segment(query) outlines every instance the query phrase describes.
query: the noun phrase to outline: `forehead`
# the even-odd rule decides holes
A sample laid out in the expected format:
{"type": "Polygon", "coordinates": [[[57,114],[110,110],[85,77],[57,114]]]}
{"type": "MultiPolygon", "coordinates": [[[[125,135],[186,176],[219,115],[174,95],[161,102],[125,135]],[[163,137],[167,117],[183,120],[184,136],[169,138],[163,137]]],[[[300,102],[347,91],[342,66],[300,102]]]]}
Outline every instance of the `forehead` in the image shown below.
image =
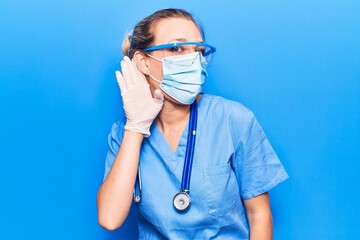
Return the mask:
{"type": "Polygon", "coordinates": [[[162,19],[155,25],[154,30],[155,37],[154,41],[154,45],[162,44],[167,43],[181,39],[181,41],[203,41],[201,34],[199,30],[193,21],[183,18],[169,18],[167,19],[162,19]]]}

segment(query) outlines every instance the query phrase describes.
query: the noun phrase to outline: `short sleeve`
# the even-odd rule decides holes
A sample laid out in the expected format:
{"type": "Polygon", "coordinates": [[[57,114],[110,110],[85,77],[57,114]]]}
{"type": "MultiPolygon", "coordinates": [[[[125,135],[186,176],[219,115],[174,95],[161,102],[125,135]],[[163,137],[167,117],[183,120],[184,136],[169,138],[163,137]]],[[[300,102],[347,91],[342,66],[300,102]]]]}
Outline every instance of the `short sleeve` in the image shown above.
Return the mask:
{"type": "Polygon", "coordinates": [[[242,132],[241,130],[240,139],[235,149],[235,153],[232,162],[233,168],[235,172],[239,187],[241,197],[246,200],[257,196],[270,190],[278,184],[288,178],[288,176],[285,170],[257,120],[251,110],[247,120],[248,124],[242,132]]]}
{"type": "Polygon", "coordinates": [[[120,122],[115,122],[112,126],[111,132],[109,133],[108,138],[109,149],[106,156],[105,166],[104,179],[105,179],[109,172],[117,155],[118,151],[119,151],[123,136],[124,132],[124,128],[120,122]]]}

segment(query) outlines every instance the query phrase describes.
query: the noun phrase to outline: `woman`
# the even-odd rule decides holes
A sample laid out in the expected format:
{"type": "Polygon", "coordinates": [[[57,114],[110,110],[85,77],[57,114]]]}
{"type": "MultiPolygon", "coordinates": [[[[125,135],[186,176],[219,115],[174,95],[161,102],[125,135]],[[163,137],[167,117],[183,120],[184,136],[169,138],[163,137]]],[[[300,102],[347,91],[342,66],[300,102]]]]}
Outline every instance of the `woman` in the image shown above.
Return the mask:
{"type": "Polygon", "coordinates": [[[215,48],[205,43],[202,28],[187,11],[176,9],[165,9],[156,12],[139,22],[130,36],[125,39],[123,45],[124,59],[121,63],[122,74],[116,70],[116,75],[121,91],[126,118],[115,123],[109,136],[110,149],[106,161],[105,177],[98,193],[97,200],[99,224],[110,231],[121,226],[128,214],[135,194],[139,211],[139,239],[272,239],[272,219],[267,191],[288,177],[252,112],[239,103],[219,97],[201,93],[201,87],[207,74],[206,69],[215,48]]]}

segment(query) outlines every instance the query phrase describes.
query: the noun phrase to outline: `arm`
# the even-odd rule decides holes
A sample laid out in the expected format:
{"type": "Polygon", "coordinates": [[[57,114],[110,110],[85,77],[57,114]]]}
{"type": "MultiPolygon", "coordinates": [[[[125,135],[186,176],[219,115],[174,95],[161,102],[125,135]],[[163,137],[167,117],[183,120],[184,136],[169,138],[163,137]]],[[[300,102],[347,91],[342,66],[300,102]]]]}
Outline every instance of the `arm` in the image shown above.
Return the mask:
{"type": "Polygon", "coordinates": [[[244,201],[247,213],[248,220],[250,229],[250,240],[272,240],[272,217],[270,207],[270,200],[268,194],[269,193],[265,193],[250,199],[244,201]]]}
{"type": "Polygon", "coordinates": [[[97,197],[98,217],[99,224],[103,227],[109,230],[114,230],[122,225],[128,214],[132,202],[133,194],[133,188],[135,183],[139,158],[140,148],[143,139],[143,135],[135,132],[125,131],[123,141],[110,172],[99,189],[97,197]]]}
{"type": "Polygon", "coordinates": [[[98,219],[100,225],[109,230],[114,230],[122,225],[128,214],[132,202],[133,190],[137,174],[141,146],[143,138],[150,135],[149,128],[155,118],[161,109],[163,104],[163,95],[159,89],[155,90],[153,98],[148,84],[143,74],[137,68],[135,64],[128,57],[124,57],[124,59],[121,63],[123,74],[116,70],[117,81],[120,87],[124,110],[127,119],[126,121],[125,130],[121,145],[110,171],[99,189],[97,197],[98,219]]]}
{"type": "MultiPolygon", "coordinates": [[[[236,134],[234,139],[240,139],[237,145],[235,158],[232,162],[234,171],[235,171],[240,189],[240,196],[244,199],[249,199],[244,201],[248,217],[248,221],[250,229],[250,240],[261,239],[272,239],[272,218],[270,208],[269,197],[267,193],[279,183],[285,180],[288,176],[260,125],[251,111],[232,111],[243,115],[237,116],[243,123],[239,131],[233,131],[236,134]]],[[[236,129],[236,124],[233,128],[236,129]]]]}

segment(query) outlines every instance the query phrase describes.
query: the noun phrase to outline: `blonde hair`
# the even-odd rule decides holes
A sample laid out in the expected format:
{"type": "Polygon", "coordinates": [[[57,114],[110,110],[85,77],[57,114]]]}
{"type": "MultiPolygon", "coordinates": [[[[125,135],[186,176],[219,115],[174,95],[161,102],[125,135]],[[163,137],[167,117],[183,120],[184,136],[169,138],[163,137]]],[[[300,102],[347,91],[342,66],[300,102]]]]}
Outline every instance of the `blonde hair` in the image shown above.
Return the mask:
{"type": "Polygon", "coordinates": [[[169,8],[167,9],[163,9],[155,12],[149,16],[144,18],[137,24],[132,32],[126,34],[122,44],[122,49],[124,56],[128,56],[131,59],[136,51],[142,50],[145,48],[150,47],[153,42],[155,37],[155,33],[153,31],[155,26],[158,21],[162,19],[173,18],[184,18],[193,21],[198,28],[204,40],[205,40],[204,32],[201,26],[198,21],[196,21],[190,13],[182,9],[177,9],[169,8]]]}
{"type": "Polygon", "coordinates": [[[131,44],[130,38],[131,34],[129,31],[128,34],[127,32],[122,43],[122,51],[124,56],[129,56],[131,44]]]}

